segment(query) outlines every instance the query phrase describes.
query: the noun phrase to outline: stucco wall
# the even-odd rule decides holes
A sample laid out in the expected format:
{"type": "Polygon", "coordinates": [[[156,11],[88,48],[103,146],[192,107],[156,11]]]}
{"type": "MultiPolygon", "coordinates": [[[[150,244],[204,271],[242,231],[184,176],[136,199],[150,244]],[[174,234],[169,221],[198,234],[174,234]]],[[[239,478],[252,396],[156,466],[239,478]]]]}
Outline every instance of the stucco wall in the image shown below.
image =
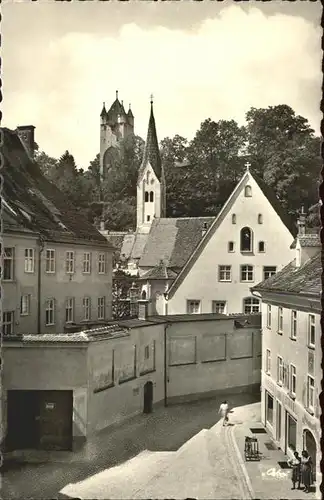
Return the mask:
{"type": "Polygon", "coordinates": [[[250,287],[263,280],[263,266],[277,266],[277,272],[295,257],[294,251],[289,248],[294,239],[264,195],[252,177],[249,182],[252,188],[252,197],[246,198],[243,190],[238,196],[234,204],[225,215],[221,223],[176,291],[170,293],[168,303],[168,314],[177,314],[186,313],[186,300],[201,300],[201,313],[212,313],[212,300],[227,301],[227,313],[243,312],[243,298],[251,296],[250,287]],[[250,227],[253,231],[254,251],[250,253],[240,253],[240,230],[246,226],[250,227]],[[240,265],[254,265],[254,282],[240,282],[240,265]],[[218,265],[232,265],[232,282],[219,282],[218,277],[218,265]],[[258,252],[258,241],[265,241],[265,253],[258,252]],[[228,252],[228,241],[234,241],[234,252],[228,252]],[[263,215],[263,224],[258,223],[258,213],[263,215]],[[236,224],[232,224],[232,214],[236,214],[236,224]]]}
{"type": "Polygon", "coordinates": [[[3,421],[6,428],[6,402],[8,390],[73,390],[73,436],[85,436],[87,428],[87,392],[88,388],[87,365],[87,348],[83,346],[53,344],[53,345],[3,345],[3,355],[4,359],[3,370],[3,385],[5,389],[2,394],[3,402],[3,421]]]}
{"type": "Polygon", "coordinates": [[[167,330],[168,346],[168,384],[167,389],[168,399],[214,392],[226,389],[245,387],[260,384],[261,350],[261,338],[260,330],[251,328],[235,329],[233,320],[215,321],[209,321],[177,323],[172,324],[167,330]]]}
{"type": "Polygon", "coordinates": [[[89,370],[89,393],[88,426],[89,432],[94,432],[129,416],[143,411],[144,392],[144,384],[148,381],[153,381],[153,403],[155,404],[164,399],[164,325],[154,325],[130,329],[129,336],[124,338],[104,340],[100,342],[92,343],[89,348],[88,366],[89,370]],[[134,374],[134,346],[136,346],[136,378],[134,374]],[[149,357],[146,361],[144,354],[146,345],[149,350],[149,357]],[[155,347],[155,363],[153,366],[154,345],[155,347]],[[101,376],[102,390],[98,384],[101,376]],[[114,370],[112,370],[112,359],[114,359],[114,370]],[[123,378],[130,378],[126,381],[122,381],[123,378]],[[115,371],[112,379],[112,371],[115,371]]]}
{"type": "Polygon", "coordinates": [[[37,303],[38,279],[37,256],[38,248],[36,236],[24,237],[26,236],[18,236],[4,235],[3,240],[3,247],[13,247],[15,256],[14,281],[2,281],[3,292],[2,303],[2,311],[14,311],[15,315],[15,322],[14,331],[17,333],[37,333],[37,315],[38,307],[37,303]],[[35,265],[33,273],[25,273],[24,268],[24,253],[26,248],[33,248],[35,252],[35,265]],[[23,295],[30,295],[30,314],[26,316],[20,316],[20,297],[23,295]]]}

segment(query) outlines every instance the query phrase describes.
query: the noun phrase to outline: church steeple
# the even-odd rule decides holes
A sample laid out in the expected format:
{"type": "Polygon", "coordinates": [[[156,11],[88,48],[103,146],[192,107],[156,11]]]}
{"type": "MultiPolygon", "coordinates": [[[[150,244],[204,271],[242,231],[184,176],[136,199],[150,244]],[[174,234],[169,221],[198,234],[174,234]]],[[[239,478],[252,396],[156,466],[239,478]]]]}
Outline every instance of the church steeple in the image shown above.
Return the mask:
{"type": "Polygon", "coordinates": [[[153,169],[155,174],[159,181],[161,181],[162,173],[162,164],[159,149],[155,121],[153,109],[153,97],[151,94],[151,98],[150,102],[151,106],[149,122],[146,142],[144,152],[142,164],[139,173],[139,177],[141,177],[146,166],[149,163],[153,169]]]}
{"type": "Polygon", "coordinates": [[[143,159],[139,171],[137,187],[137,228],[140,232],[147,233],[154,219],[157,218],[165,217],[165,179],[159,149],[153,107],[153,96],[151,96],[151,105],[147,136],[144,150],[143,159]]]}

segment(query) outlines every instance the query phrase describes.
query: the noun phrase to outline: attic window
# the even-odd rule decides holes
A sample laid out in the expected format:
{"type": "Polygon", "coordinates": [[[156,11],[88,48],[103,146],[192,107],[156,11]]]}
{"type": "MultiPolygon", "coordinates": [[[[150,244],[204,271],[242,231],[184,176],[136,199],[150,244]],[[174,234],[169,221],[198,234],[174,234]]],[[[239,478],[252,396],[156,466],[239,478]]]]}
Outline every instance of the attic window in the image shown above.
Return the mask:
{"type": "Polygon", "coordinates": [[[253,238],[252,231],[249,227],[245,227],[241,229],[240,240],[240,246],[241,252],[252,252],[253,250],[253,238]]]}
{"type": "Polygon", "coordinates": [[[261,253],[265,252],[265,242],[263,241],[259,241],[258,247],[258,251],[261,253]]]}
{"type": "Polygon", "coordinates": [[[145,202],[148,202],[149,200],[149,195],[148,191],[145,191],[145,202]]]}
{"type": "Polygon", "coordinates": [[[151,221],[150,220],[150,215],[147,215],[147,222],[151,221]]]}
{"type": "Polygon", "coordinates": [[[154,200],[154,193],[152,190],[150,193],[150,202],[153,202],[154,200]]]}
{"type": "Polygon", "coordinates": [[[258,224],[262,224],[263,222],[263,215],[262,214],[258,214],[258,224]]]}
{"type": "Polygon", "coordinates": [[[252,190],[250,185],[246,185],[245,187],[244,194],[245,192],[245,197],[252,197],[252,190]]]}
{"type": "Polygon", "coordinates": [[[236,214],[232,214],[232,224],[236,224],[236,214]]]}

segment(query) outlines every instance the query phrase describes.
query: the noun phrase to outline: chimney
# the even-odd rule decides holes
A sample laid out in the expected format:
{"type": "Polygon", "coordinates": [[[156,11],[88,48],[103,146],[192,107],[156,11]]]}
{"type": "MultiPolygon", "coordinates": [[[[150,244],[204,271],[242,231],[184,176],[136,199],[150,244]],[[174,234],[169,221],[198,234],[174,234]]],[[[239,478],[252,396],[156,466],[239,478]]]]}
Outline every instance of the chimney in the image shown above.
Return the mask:
{"type": "Polygon", "coordinates": [[[298,236],[307,234],[306,233],[306,215],[304,211],[304,206],[302,206],[299,216],[299,217],[297,220],[298,232],[298,236]]]}
{"type": "Polygon", "coordinates": [[[35,132],[34,134],[35,127],[31,125],[26,125],[24,126],[17,126],[16,130],[18,135],[26,150],[31,159],[35,158],[34,157],[34,151],[35,147],[34,138],[35,132]]]}
{"type": "Polygon", "coordinates": [[[138,303],[138,319],[143,320],[147,320],[148,314],[148,300],[140,299],[139,299],[137,303],[138,303]]]}
{"type": "Polygon", "coordinates": [[[207,222],[204,222],[203,225],[202,233],[202,237],[205,235],[208,229],[208,227],[207,222]]]}

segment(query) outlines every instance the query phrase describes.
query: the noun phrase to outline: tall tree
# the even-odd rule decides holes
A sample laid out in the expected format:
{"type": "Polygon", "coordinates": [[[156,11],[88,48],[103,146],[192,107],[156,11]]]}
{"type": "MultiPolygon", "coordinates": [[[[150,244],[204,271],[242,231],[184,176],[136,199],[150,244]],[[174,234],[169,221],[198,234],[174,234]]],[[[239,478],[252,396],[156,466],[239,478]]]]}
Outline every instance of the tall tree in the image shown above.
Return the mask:
{"type": "Polygon", "coordinates": [[[251,108],[246,115],[248,136],[248,144],[247,151],[251,164],[252,171],[261,176],[275,191],[282,204],[291,215],[295,215],[303,203],[306,209],[318,201],[318,188],[321,163],[320,148],[320,139],[316,137],[307,120],[303,117],[298,115],[286,104],[260,109],[251,108]]]}

